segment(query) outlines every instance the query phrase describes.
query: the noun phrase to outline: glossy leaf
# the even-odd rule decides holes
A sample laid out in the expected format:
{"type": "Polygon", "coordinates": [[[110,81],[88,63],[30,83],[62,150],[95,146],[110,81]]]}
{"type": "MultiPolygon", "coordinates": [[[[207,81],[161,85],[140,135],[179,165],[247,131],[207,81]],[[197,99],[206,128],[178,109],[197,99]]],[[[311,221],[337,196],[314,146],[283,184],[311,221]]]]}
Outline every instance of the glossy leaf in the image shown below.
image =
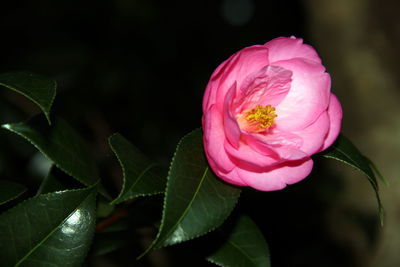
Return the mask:
{"type": "Polygon", "coordinates": [[[8,73],[0,74],[0,85],[1,85],[17,92],[23,95],[32,101],[39,106],[44,113],[49,123],[50,123],[50,110],[53,102],[56,95],[56,82],[47,78],[35,74],[24,72],[18,72],[16,73],[8,73]]]}
{"type": "Polygon", "coordinates": [[[120,134],[116,133],[109,138],[109,144],[118,159],[123,171],[123,183],[121,191],[119,195],[111,204],[115,204],[140,196],[151,195],[161,193],[164,191],[166,179],[165,180],[166,173],[164,174],[163,169],[157,164],[146,158],[142,153],[120,134]]]}
{"type": "Polygon", "coordinates": [[[8,202],[16,198],[25,192],[28,189],[24,186],[10,181],[3,180],[0,180],[0,205],[8,202]]]}
{"type": "Polygon", "coordinates": [[[237,202],[241,191],[238,187],[234,187],[223,182],[213,174],[208,165],[204,155],[201,130],[196,130],[184,137],[179,143],[169,171],[167,186],[165,194],[162,221],[157,237],[150,248],[146,252],[153,248],[157,248],[178,243],[195,238],[207,233],[220,226],[230,214],[237,202]]]}
{"type": "Polygon", "coordinates": [[[2,127],[21,136],[30,142],[59,168],[76,179],[83,184],[88,186],[97,182],[99,178],[96,166],[90,155],[85,143],[72,127],[70,127],[63,119],[56,119],[51,127],[46,124],[40,116],[37,116],[25,123],[4,124],[2,127]]]}
{"type": "Polygon", "coordinates": [[[268,246],[264,238],[262,233],[254,222],[247,216],[242,215],[238,220],[234,228],[229,236],[222,246],[214,253],[207,258],[207,260],[220,266],[229,267],[241,266],[252,267],[267,267],[271,266],[268,246]]]}
{"type": "Polygon", "coordinates": [[[80,266],[89,248],[93,235],[95,224],[95,210],[96,188],[92,187],[84,189],[58,192],[37,196],[26,201],[0,215],[0,261],[2,266],[80,266]]]}
{"type": "Polygon", "coordinates": [[[374,172],[375,167],[370,160],[363,155],[361,153],[352,143],[351,141],[342,135],[339,136],[333,145],[329,149],[322,153],[322,156],[340,161],[349,165],[360,171],[365,174],[373,188],[375,192],[378,203],[380,217],[382,222],[383,216],[383,208],[380,197],[379,192],[379,188],[375,173],[374,172]]]}

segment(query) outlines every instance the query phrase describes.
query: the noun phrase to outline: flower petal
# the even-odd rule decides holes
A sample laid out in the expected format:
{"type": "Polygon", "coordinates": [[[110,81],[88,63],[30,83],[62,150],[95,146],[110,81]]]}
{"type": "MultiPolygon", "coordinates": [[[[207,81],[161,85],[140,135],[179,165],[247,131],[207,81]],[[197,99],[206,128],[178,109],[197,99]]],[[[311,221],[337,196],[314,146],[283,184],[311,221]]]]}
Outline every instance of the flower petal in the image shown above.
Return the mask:
{"type": "Polygon", "coordinates": [[[313,162],[310,156],[330,146],[339,134],[342,115],[342,110],[336,97],[330,93],[331,80],[315,50],[311,46],[303,44],[302,39],[292,38],[277,38],[263,45],[258,45],[245,48],[233,55],[214,71],[207,86],[203,99],[203,137],[205,153],[211,168],[217,176],[229,183],[242,186],[249,186],[262,191],[278,190],[304,179],[312,170],[313,162]],[[265,123],[257,128],[259,122],[265,123]],[[247,127],[251,122],[254,127],[247,127]]]}
{"type": "Polygon", "coordinates": [[[206,156],[210,164],[217,167],[216,169],[214,166],[213,170],[220,169],[227,173],[232,170],[235,166],[229,158],[226,153],[224,147],[225,133],[223,127],[223,123],[222,116],[214,104],[203,116],[203,132],[204,130],[203,138],[206,156]]]}
{"type": "Polygon", "coordinates": [[[316,121],[304,129],[300,131],[292,132],[303,139],[303,143],[300,149],[309,155],[320,152],[323,146],[326,139],[329,128],[329,117],[327,112],[323,112],[316,121]]]}
{"type": "Polygon", "coordinates": [[[292,73],[291,71],[278,66],[266,66],[258,71],[249,75],[242,84],[240,92],[240,97],[237,102],[238,108],[237,107],[239,113],[252,108],[257,105],[261,105],[265,106],[268,105],[277,106],[285,97],[289,91],[290,87],[292,73]]]}
{"type": "MultiPolygon", "coordinates": [[[[237,173],[237,168],[232,169],[230,172],[226,173],[222,172],[217,168],[212,168],[215,174],[220,178],[226,182],[232,184],[240,186],[247,186],[247,184],[243,182],[237,173]]],[[[212,166],[211,163],[210,165],[212,166]]]]}
{"type": "Polygon", "coordinates": [[[268,153],[267,155],[274,155],[274,157],[280,164],[279,160],[299,160],[309,156],[299,149],[304,141],[298,136],[294,134],[286,132],[278,131],[271,131],[264,134],[244,134],[243,138],[246,142],[253,150],[257,151],[261,154],[268,153]]]}
{"type": "Polygon", "coordinates": [[[331,94],[330,99],[330,105],[329,103],[328,113],[330,121],[330,126],[329,131],[324,143],[322,150],[324,150],[333,144],[339,134],[341,129],[342,113],[342,109],[340,103],[337,98],[334,94],[331,94]]]}
{"type": "Polygon", "coordinates": [[[281,133],[267,134],[268,135],[243,133],[240,140],[242,140],[237,148],[233,147],[229,142],[225,142],[224,146],[227,153],[234,164],[251,168],[257,167],[258,168],[264,168],[273,166],[289,160],[294,161],[301,160],[310,156],[300,149],[302,142],[301,138],[293,134],[280,132],[281,133]]]}
{"type": "Polygon", "coordinates": [[[234,148],[229,142],[225,142],[224,146],[226,151],[232,160],[236,164],[245,164],[250,166],[267,167],[271,165],[276,164],[279,159],[276,154],[270,150],[269,156],[266,152],[266,149],[264,149],[264,153],[260,153],[242,142],[239,144],[238,148],[234,148]]]}
{"type": "Polygon", "coordinates": [[[277,128],[287,131],[300,130],[308,126],[316,120],[328,107],[330,94],[330,75],[325,72],[325,68],[321,65],[311,61],[307,61],[298,58],[290,60],[277,62],[276,64],[286,69],[290,69],[293,73],[292,78],[291,89],[285,98],[276,108],[276,112],[278,116],[275,120],[277,128]]]}
{"type": "Polygon", "coordinates": [[[241,133],[239,126],[231,110],[231,105],[233,100],[236,95],[236,83],[233,84],[233,85],[226,95],[224,101],[223,119],[224,125],[225,134],[228,140],[231,144],[233,146],[236,148],[239,146],[239,141],[241,133]]]}
{"type": "Polygon", "coordinates": [[[288,184],[293,184],[300,181],[305,178],[309,175],[313,166],[313,160],[308,158],[302,161],[291,161],[280,164],[275,166],[270,169],[263,172],[259,172],[255,171],[238,168],[237,172],[242,181],[252,188],[262,191],[271,191],[283,189],[288,184]]]}
{"type": "Polygon", "coordinates": [[[202,106],[203,110],[203,112],[205,112],[209,109],[211,105],[215,103],[215,98],[218,86],[219,86],[221,76],[222,76],[230,63],[232,58],[236,55],[234,54],[228,59],[221,63],[217,68],[212,74],[206,88],[203,98],[202,106]]]}
{"type": "Polygon", "coordinates": [[[290,59],[299,57],[314,61],[321,64],[321,60],[314,48],[306,44],[303,44],[303,39],[299,38],[292,37],[288,38],[284,37],[280,37],[272,40],[266,43],[265,45],[269,50],[269,60],[271,65],[278,61],[290,59]]]}
{"type": "Polygon", "coordinates": [[[226,62],[222,63],[223,66],[213,73],[207,86],[203,103],[203,112],[209,108],[213,104],[223,105],[222,101],[228,91],[235,82],[237,83],[237,88],[241,88],[241,84],[248,75],[268,65],[268,49],[261,45],[256,45],[254,46],[246,47],[230,57],[226,62]]]}

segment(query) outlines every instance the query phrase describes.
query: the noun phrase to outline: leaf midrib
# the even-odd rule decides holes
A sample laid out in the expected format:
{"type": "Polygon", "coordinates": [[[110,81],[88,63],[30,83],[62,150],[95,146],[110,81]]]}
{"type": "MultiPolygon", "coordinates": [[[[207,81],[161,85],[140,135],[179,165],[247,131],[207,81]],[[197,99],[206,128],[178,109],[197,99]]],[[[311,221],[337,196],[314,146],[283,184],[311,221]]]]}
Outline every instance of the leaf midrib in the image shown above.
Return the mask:
{"type": "MultiPolygon", "coordinates": [[[[368,179],[371,183],[375,189],[378,189],[378,186],[375,178],[373,177],[360,167],[360,165],[356,162],[346,153],[341,149],[339,147],[335,146],[335,149],[344,155],[348,161],[341,160],[342,161],[347,164],[351,166],[356,168],[365,174],[369,179],[368,179]]],[[[329,157],[333,158],[337,160],[339,160],[341,159],[336,158],[333,156],[326,155],[329,157]]]]}
{"type": "Polygon", "coordinates": [[[237,245],[234,241],[228,240],[228,244],[229,243],[235,248],[241,252],[246,257],[255,265],[253,266],[257,266],[257,263],[255,262],[254,261],[245,251],[241,249],[239,245],[237,245]]]}
{"type": "MultiPolygon", "coordinates": [[[[51,100],[50,105],[47,105],[43,103],[40,103],[31,96],[24,92],[23,91],[24,88],[17,86],[13,85],[5,84],[1,82],[0,81],[0,85],[12,90],[16,92],[21,94],[26,97],[40,107],[46,114],[47,115],[49,109],[50,109],[52,101],[51,100]]],[[[53,98],[52,96],[51,98],[53,98]]]]}
{"type": "Polygon", "coordinates": [[[155,166],[157,166],[157,163],[152,163],[148,165],[140,174],[136,180],[129,188],[125,193],[132,190],[133,187],[141,180],[145,173],[149,171],[149,170],[155,166]]]}
{"type": "MultiPolygon", "coordinates": [[[[200,182],[197,187],[195,193],[184,211],[177,222],[175,224],[171,229],[172,230],[168,231],[164,238],[161,241],[164,242],[172,232],[176,229],[177,225],[179,225],[187,213],[188,213],[189,209],[192,205],[192,204],[197,197],[198,195],[198,193],[201,187],[204,182],[206,175],[209,169],[207,166],[200,180],[200,182]]],[[[160,230],[160,236],[161,234],[162,230],[161,232],[160,230]]],[[[160,243],[160,241],[159,242],[156,243],[160,243]]]]}
{"type": "Polygon", "coordinates": [[[21,94],[26,97],[37,105],[43,111],[48,122],[51,124],[50,117],[50,110],[55,98],[56,94],[56,89],[57,85],[54,81],[51,86],[54,92],[50,92],[51,95],[50,100],[47,104],[43,103],[39,103],[39,101],[38,101],[31,96],[24,92],[23,90],[19,89],[19,86],[14,86],[0,82],[0,86],[1,85],[18,93],[21,94]]]}
{"type": "Polygon", "coordinates": [[[60,226],[64,224],[64,223],[77,209],[79,207],[94,193],[92,192],[90,193],[89,193],[69,215],[56,227],[35,246],[31,249],[30,249],[28,253],[17,262],[14,266],[17,267],[25,260],[35,251],[45,242],[60,228],[60,226]]]}
{"type": "MultiPolygon", "coordinates": [[[[148,171],[153,167],[159,165],[156,163],[150,163],[137,177],[134,183],[127,189],[126,190],[127,172],[126,170],[129,168],[126,168],[124,162],[126,161],[123,162],[120,155],[124,153],[119,153],[117,152],[121,149],[117,149],[118,145],[117,143],[117,145],[112,141],[116,139],[114,138],[119,138],[120,140],[125,141],[123,137],[117,133],[114,133],[109,139],[109,144],[121,167],[122,171],[123,179],[123,183],[122,188],[120,194],[110,203],[112,204],[116,204],[122,200],[124,195],[126,195],[136,185],[147,171],[148,171]]],[[[133,197],[129,196],[128,199],[133,197]]]]}

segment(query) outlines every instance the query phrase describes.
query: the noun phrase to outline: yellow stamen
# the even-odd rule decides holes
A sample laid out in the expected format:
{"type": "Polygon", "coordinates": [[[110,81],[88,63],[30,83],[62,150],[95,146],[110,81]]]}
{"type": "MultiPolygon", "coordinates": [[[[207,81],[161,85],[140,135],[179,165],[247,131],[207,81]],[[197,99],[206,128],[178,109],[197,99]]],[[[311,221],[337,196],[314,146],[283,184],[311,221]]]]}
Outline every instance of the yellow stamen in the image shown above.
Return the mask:
{"type": "Polygon", "coordinates": [[[257,105],[256,107],[248,111],[245,118],[248,122],[253,123],[257,123],[259,128],[266,129],[270,127],[274,124],[274,118],[278,117],[277,116],[275,112],[275,108],[273,106],[269,105],[268,105],[264,107],[260,105],[257,105]]]}

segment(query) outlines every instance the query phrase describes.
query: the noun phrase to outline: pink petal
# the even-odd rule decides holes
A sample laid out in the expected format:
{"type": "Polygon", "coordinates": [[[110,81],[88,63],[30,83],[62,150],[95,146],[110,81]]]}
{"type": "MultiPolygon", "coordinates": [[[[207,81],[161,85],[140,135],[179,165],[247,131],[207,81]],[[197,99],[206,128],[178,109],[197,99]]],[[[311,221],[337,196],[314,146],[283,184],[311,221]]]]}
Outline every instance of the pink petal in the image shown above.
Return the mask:
{"type": "Polygon", "coordinates": [[[334,94],[331,94],[330,98],[330,102],[328,110],[329,120],[330,118],[330,126],[329,131],[323,146],[322,150],[324,150],[333,144],[339,134],[341,129],[342,113],[342,109],[340,103],[337,98],[334,94]]]}
{"type": "Polygon", "coordinates": [[[233,115],[230,107],[233,100],[236,95],[236,83],[233,84],[233,85],[226,95],[224,101],[223,119],[224,125],[225,134],[228,140],[231,144],[233,146],[236,148],[239,146],[239,141],[241,133],[241,131],[237,122],[233,115]]]}
{"type": "Polygon", "coordinates": [[[261,135],[263,134],[253,134],[243,133],[238,147],[233,147],[229,142],[225,142],[224,146],[227,153],[234,164],[242,166],[242,167],[247,166],[251,168],[264,168],[273,166],[289,160],[300,160],[309,156],[299,149],[303,141],[299,137],[289,133],[280,133],[261,135]]]}
{"type": "MultiPolygon", "coordinates": [[[[225,142],[224,146],[226,151],[232,160],[236,164],[243,164],[251,166],[265,167],[278,163],[279,159],[273,151],[268,155],[267,153],[263,154],[260,153],[249,146],[241,142],[238,148],[234,148],[229,142],[225,142]]],[[[264,148],[264,152],[266,151],[264,148]]]]}
{"type": "Polygon", "coordinates": [[[291,89],[285,98],[276,108],[276,112],[278,116],[275,120],[277,128],[287,131],[300,130],[308,126],[316,120],[328,107],[330,92],[330,75],[324,72],[325,68],[321,65],[311,61],[306,61],[299,58],[285,61],[281,61],[274,63],[293,72],[292,78],[291,89]]]}
{"type": "Polygon", "coordinates": [[[277,106],[285,97],[289,91],[290,87],[292,72],[278,66],[266,66],[258,71],[249,75],[242,84],[240,94],[240,98],[238,101],[238,105],[240,105],[239,112],[253,108],[257,105],[268,105],[277,106]]]}
{"type": "MultiPolygon", "coordinates": [[[[243,138],[250,147],[254,150],[259,152],[260,154],[267,153],[270,155],[274,155],[275,159],[285,160],[299,160],[309,156],[300,149],[303,141],[300,137],[294,134],[286,132],[278,131],[271,131],[264,134],[247,134],[243,135],[243,138]]],[[[276,160],[278,164],[280,161],[276,160]]]]}
{"type": "MultiPolygon", "coordinates": [[[[237,173],[237,168],[232,169],[230,172],[226,173],[222,172],[217,168],[216,167],[216,171],[213,172],[220,178],[226,182],[232,184],[240,186],[247,186],[247,184],[243,182],[237,173]]],[[[213,169],[214,171],[214,168],[213,169]]]]}
{"type": "Polygon", "coordinates": [[[224,147],[225,135],[223,127],[222,114],[217,110],[215,105],[212,105],[208,111],[204,113],[203,120],[203,127],[204,135],[203,133],[204,148],[207,158],[214,171],[217,172],[216,169],[220,169],[222,171],[226,173],[232,170],[235,166],[229,158],[226,153],[224,147]]]}
{"type": "Polygon", "coordinates": [[[271,191],[283,189],[288,184],[293,184],[298,182],[307,177],[310,173],[312,169],[313,165],[313,161],[309,158],[302,161],[289,161],[273,167],[262,172],[255,171],[238,168],[237,172],[242,181],[252,188],[262,191],[271,191]]]}
{"type": "Polygon", "coordinates": [[[306,44],[303,44],[303,40],[300,38],[291,37],[289,38],[285,37],[282,37],[271,40],[264,45],[269,49],[269,59],[271,66],[277,61],[285,60],[295,58],[303,58],[314,61],[314,62],[321,63],[321,60],[314,48],[306,44]]]}
{"type": "Polygon", "coordinates": [[[217,78],[211,77],[212,83],[207,86],[206,91],[211,90],[210,96],[208,98],[207,105],[217,103],[218,105],[222,105],[224,97],[228,91],[235,82],[237,83],[237,88],[241,88],[241,84],[248,75],[262,68],[268,64],[268,50],[264,46],[258,45],[254,45],[256,46],[247,47],[241,50],[232,56],[221,70],[221,74],[218,73],[217,78]]]}
{"type": "Polygon", "coordinates": [[[316,121],[301,131],[296,131],[292,133],[297,135],[303,139],[303,145],[299,148],[310,156],[321,151],[322,146],[323,147],[327,134],[329,130],[329,117],[327,112],[323,112],[316,121]]]}
{"type": "Polygon", "coordinates": [[[209,109],[211,105],[215,103],[215,98],[217,89],[219,85],[219,81],[224,72],[231,61],[231,59],[236,55],[234,54],[228,59],[221,63],[214,71],[211,76],[206,88],[203,98],[202,107],[204,112],[209,109]]]}

